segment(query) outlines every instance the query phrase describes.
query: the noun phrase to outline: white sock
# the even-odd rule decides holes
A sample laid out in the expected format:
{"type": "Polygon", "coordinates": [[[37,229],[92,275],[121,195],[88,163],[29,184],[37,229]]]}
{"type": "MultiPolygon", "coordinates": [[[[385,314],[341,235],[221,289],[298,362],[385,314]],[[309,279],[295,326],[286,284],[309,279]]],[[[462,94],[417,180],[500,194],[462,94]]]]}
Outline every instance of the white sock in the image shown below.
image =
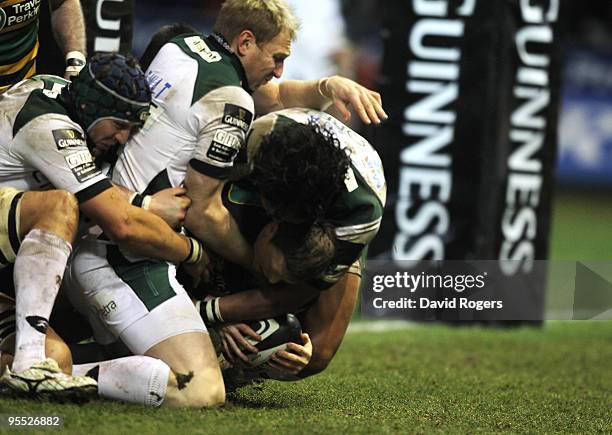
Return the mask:
{"type": "Polygon", "coordinates": [[[154,407],[159,407],[162,403],[166,393],[170,367],[161,360],[154,358],[140,355],[127,357],[95,363],[91,363],[73,366],[73,375],[81,375],[86,374],[98,379],[98,394],[102,397],[114,400],[154,407]]]}
{"type": "Polygon", "coordinates": [[[49,317],[53,307],[71,250],[70,244],[60,237],[50,232],[34,229],[26,235],[17,254],[14,267],[14,276],[16,307],[16,331],[15,356],[12,365],[12,371],[21,371],[27,369],[33,364],[45,359],[45,340],[49,317]]]}
{"type": "Polygon", "coordinates": [[[73,364],[72,369],[72,376],[83,376],[87,375],[87,373],[97,366],[98,366],[107,361],[102,361],[98,362],[89,363],[77,364],[73,364]]]}

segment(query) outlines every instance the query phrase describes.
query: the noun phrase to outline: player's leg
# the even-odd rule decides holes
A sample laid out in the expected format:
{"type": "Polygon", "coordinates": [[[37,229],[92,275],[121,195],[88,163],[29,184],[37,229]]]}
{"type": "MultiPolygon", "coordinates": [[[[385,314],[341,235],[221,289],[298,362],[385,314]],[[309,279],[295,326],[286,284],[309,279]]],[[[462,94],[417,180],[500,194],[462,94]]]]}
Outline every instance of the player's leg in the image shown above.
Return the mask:
{"type": "Polygon", "coordinates": [[[80,400],[86,398],[95,387],[95,381],[87,377],[74,378],[63,373],[55,360],[46,357],[45,348],[49,317],[58,292],[77,226],[78,218],[78,205],[75,196],[65,191],[23,192],[10,188],[1,188],[0,193],[0,246],[2,263],[14,262],[13,278],[15,290],[15,320],[16,330],[13,359],[0,378],[0,384],[11,389],[14,393],[30,395],[47,394],[53,397],[80,400]]]}
{"type": "MultiPolygon", "coordinates": [[[[224,385],[216,354],[205,326],[193,303],[179,283],[172,278],[166,282],[170,284],[168,291],[174,291],[173,295],[123,330],[119,336],[121,340],[134,354],[147,356],[163,361],[169,369],[167,388],[165,394],[164,405],[172,407],[191,407],[198,408],[216,406],[224,403],[225,397],[224,385]]],[[[159,295],[166,293],[165,284],[157,282],[155,287],[159,295]]]]}
{"type": "MultiPolygon", "coordinates": [[[[161,341],[142,354],[106,361],[74,365],[74,374],[91,376],[98,381],[98,394],[105,398],[150,406],[184,407],[200,408],[221,405],[225,399],[225,389],[215,353],[207,333],[199,331],[179,333],[161,341]]],[[[152,327],[145,317],[140,324],[131,325],[121,336],[128,342],[137,339],[152,327]]]]}
{"type": "Polygon", "coordinates": [[[309,334],[313,345],[313,352],[310,363],[297,375],[301,378],[320,373],[328,366],[342,342],[355,307],[357,302],[359,288],[361,279],[359,275],[349,272],[341,280],[328,290],[322,292],[314,304],[299,316],[303,330],[309,334]]]}
{"type": "Polygon", "coordinates": [[[108,345],[114,340],[121,340],[135,356],[74,367],[80,375],[85,372],[97,378],[99,395],[107,398],[154,406],[162,404],[169,406],[207,407],[224,403],[223,382],[214,351],[204,323],[192,302],[176,279],[174,267],[162,262],[150,262],[128,263],[121,265],[108,263],[105,253],[107,248],[97,243],[81,243],[66,275],[68,294],[73,304],[88,320],[94,331],[94,336],[99,343],[108,345]]]}
{"type": "Polygon", "coordinates": [[[222,405],[225,400],[225,389],[216,354],[208,333],[197,332],[178,335],[165,340],[147,351],[147,355],[164,360],[171,369],[166,396],[166,405],[173,407],[194,407],[201,408],[222,405]]]}
{"type": "Polygon", "coordinates": [[[49,327],[46,333],[45,354],[49,356],[47,360],[37,363],[27,370],[15,374],[8,368],[12,365],[15,346],[16,325],[15,318],[15,300],[0,293],[0,371],[4,372],[1,381],[1,385],[10,388],[14,394],[25,395],[44,394],[57,399],[82,401],[89,398],[95,391],[95,381],[91,378],[80,376],[73,377],[68,375],[72,369],[71,353],[65,342],[49,327]]]}
{"type": "Polygon", "coordinates": [[[16,338],[14,359],[12,365],[13,373],[26,370],[34,364],[45,360],[45,338],[50,314],[58,292],[77,226],[78,218],[78,204],[74,195],[64,191],[28,192],[18,193],[13,189],[1,198],[4,223],[7,233],[8,244],[3,244],[3,249],[14,261],[14,276],[16,307],[16,338]]]}

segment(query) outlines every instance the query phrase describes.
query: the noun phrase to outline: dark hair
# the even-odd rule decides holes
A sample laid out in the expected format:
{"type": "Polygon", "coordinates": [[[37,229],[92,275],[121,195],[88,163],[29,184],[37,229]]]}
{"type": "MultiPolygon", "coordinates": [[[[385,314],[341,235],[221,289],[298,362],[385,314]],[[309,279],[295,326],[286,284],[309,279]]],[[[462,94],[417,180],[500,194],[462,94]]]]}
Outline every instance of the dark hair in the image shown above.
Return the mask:
{"type": "Polygon", "coordinates": [[[281,250],[284,256],[287,269],[292,277],[301,282],[306,282],[317,278],[327,269],[336,253],[333,228],[330,224],[293,224],[285,222],[280,222],[277,230],[272,239],[272,243],[281,250]]]}
{"type": "Polygon", "coordinates": [[[199,33],[198,30],[191,26],[183,23],[173,23],[161,27],[152,37],[149,43],[140,58],[140,63],[143,70],[147,69],[161,48],[165,44],[178,35],[190,33],[199,33]]]}
{"type": "Polygon", "coordinates": [[[296,222],[313,222],[321,219],[331,203],[344,187],[344,182],[349,165],[349,158],[345,150],[340,148],[338,139],[329,131],[316,124],[310,125],[294,123],[275,127],[272,132],[263,137],[260,146],[253,159],[253,171],[250,177],[265,201],[267,211],[274,220],[296,222]]]}

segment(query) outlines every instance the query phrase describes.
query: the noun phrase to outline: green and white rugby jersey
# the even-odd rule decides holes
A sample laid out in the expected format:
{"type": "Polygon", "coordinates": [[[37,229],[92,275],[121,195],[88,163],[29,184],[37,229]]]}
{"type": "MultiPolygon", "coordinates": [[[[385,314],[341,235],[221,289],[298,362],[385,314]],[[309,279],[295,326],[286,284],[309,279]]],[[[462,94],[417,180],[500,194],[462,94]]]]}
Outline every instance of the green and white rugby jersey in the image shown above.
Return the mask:
{"type": "MultiPolygon", "coordinates": [[[[256,153],[263,136],[267,134],[279,126],[293,123],[310,124],[317,124],[331,132],[338,138],[341,147],[348,149],[351,162],[345,181],[346,190],[342,192],[325,214],[324,220],[334,226],[338,250],[332,267],[328,270],[313,284],[320,288],[328,287],[339,280],[351,266],[358,267],[355,263],[364,249],[372,240],[379,230],[386,199],[386,184],[381,159],[368,141],[332,116],[316,110],[294,108],[277,111],[254,120],[247,144],[248,155],[252,157],[256,153]]],[[[224,191],[224,202],[235,218],[246,238],[253,241],[260,228],[265,223],[254,209],[253,205],[260,205],[259,195],[248,179],[234,184],[224,191]]]]}
{"type": "Polygon", "coordinates": [[[66,190],[76,195],[80,202],[88,200],[111,186],[109,179],[101,174],[94,162],[86,143],[84,131],[78,124],[70,119],[67,109],[58,98],[61,90],[68,82],[60,77],[40,75],[24,81],[0,96],[0,181],[0,187],[8,186],[23,190],[43,190],[53,187],[66,190]]]}
{"type": "Polygon", "coordinates": [[[5,0],[0,2],[0,94],[13,84],[30,77],[35,73],[36,59],[39,47],[38,40],[38,20],[41,0],[5,0]]]}
{"type": "Polygon", "coordinates": [[[253,118],[254,104],[249,92],[243,68],[238,58],[230,52],[213,35],[206,38],[198,34],[185,34],[175,38],[161,48],[147,71],[147,79],[152,89],[153,103],[150,116],[141,130],[130,139],[120,154],[113,172],[113,181],[132,190],[148,194],[154,193],[164,188],[180,186],[184,180],[188,164],[203,174],[218,179],[226,179],[231,172],[237,155],[244,146],[246,135],[253,118]]]}

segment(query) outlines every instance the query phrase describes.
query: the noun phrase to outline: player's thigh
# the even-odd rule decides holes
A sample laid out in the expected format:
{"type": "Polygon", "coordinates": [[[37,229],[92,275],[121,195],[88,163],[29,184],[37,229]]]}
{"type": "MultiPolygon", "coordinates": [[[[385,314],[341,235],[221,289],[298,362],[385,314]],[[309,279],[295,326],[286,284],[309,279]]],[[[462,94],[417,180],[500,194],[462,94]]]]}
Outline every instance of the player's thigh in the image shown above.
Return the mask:
{"type": "Polygon", "coordinates": [[[168,338],[182,333],[207,331],[204,324],[188,296],[176,279],[176,267],[161,261],[120,262],[115,258],[120,254],[116,246],[107,246],[99,241],[85,240],[76,248],[75,253],[64,277],[64,288],[70,300],[77,310],[87,318],[94,332],[94,337],[99,344],[108,345],[120,339],[132,353],[141,355],[155,345],[168,338]]]}
{"type": "Polygon", "coordinates": [[[78,202],[73,194],[62,190],[51,190],[47,191],[29,191],[24,193],[19,205],[19,214],[20,218],[19,227],[20,236],[23,237],[30,231],[35,228],[51,232],[71,242],[75,233],[79,215],[78,202]]]}

